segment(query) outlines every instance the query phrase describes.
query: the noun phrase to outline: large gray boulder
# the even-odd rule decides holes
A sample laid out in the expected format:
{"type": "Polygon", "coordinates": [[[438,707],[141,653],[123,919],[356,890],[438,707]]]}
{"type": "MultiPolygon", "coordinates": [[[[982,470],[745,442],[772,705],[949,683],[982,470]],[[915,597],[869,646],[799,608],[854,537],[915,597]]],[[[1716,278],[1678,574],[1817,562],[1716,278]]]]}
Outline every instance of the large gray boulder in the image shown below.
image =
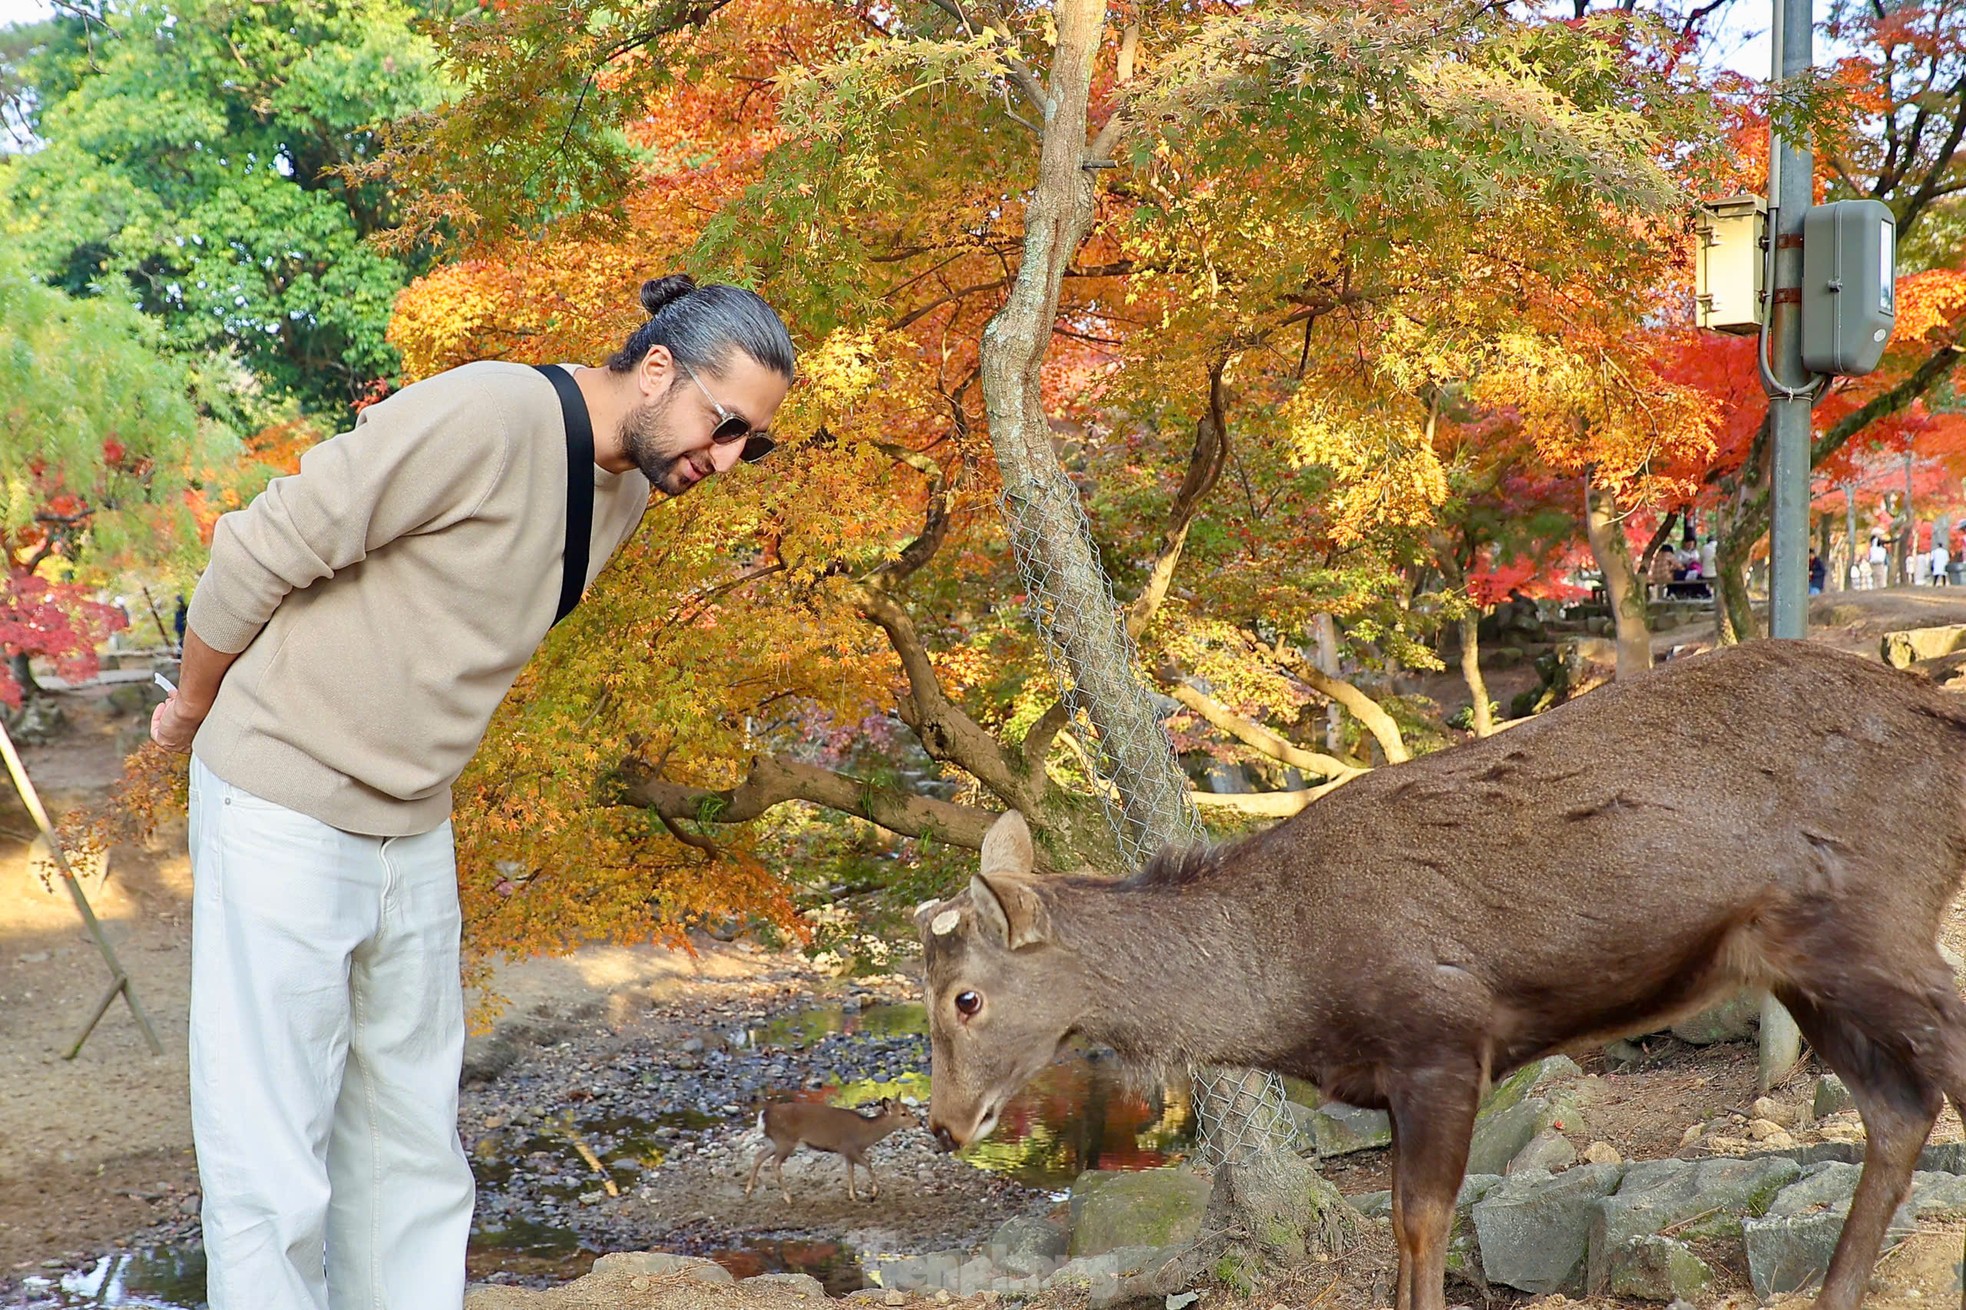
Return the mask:
{"type": "Polygon", "coordinates": [[[1069,1235],[1060,1226],[1041,1218],[1018,1216],[999,1226],[983,1250],[1001,1271],[1013,1277],[1048,1275],[1068,1257],[1069,1235]]]}
{"type": "Polygon", "coordinates": [[[1480,1254],[1481,1268],[1487,1280],[1539,1295],[1582,1288],[1592,1226],[1599,1202],[1617,1188],[1626,1167],[1608,1164],[1583,1166],[1558,1175],[1525,1174],[1509,1179],[1472,1207],[1472,1217],[1480,1254]]]}
{"type": "Polygon", "coordinates": [[[1801,1176],[1801,1167],[1791,1159],[1776,1157],[1720,1158],[1698,1161],[1664,1160],[1628,1164],[1618,1190],[1598,1206],[1590,1227],[1588,1285],[1593,1290],[1605,1288],[1633,1254],[1633,1245],[1639,1240],[1671,1228],[1674,1238],[1731,1238],[1739,1235],[1742,1218],[1767,1211],[1781,1190],[1801,1176]]]}
{"type": "Polygon", "coordinates": [[[1695,1254],[1686,1242],[1658,1235],[1635,1238],[1623,1251],[1614,1265],[1605,1289],[1611,1296],[1670,1303],[1692,1301],[1702,1296],[1713,1281],[1713,1270],[1695,1254]]]}
{"type": "MultiPolygon", "coordinates": [[[[1751,1282],[1758,1296],[1765,1298],[1819,1284],[1827,1269],[1851,1202],[1861,1167],[1853,1164],[1827,1163],[1812,1167],[1775,1197],[1765,1216],[1744,1222],[1743,1229],[1751,1282]]],[[[1966,1215],[1966,1177],[1950,1173],[1922,1172],[1914,1174],[1911,1193],[1892,1218],[1882,1249],[1889,1250],[1914,1232],[1921,1218],[1948,1219],[1966,1215]]]]}
{"type": "Polygon", "coordinates": [[[1090,1257],[1127,1247],[1159,1248],[1191,1241],[1199,1232],[1212,1188],[1210,1181],[1185,1169],[1164,1168],[1144,1171],[1089,1171],[1074,1181],[1070,1200],[1071,1232],[1068,1251],[1073,1257],[1090,1257]]]}
{"type": "MultiPolygon", "coordinates": [[[[1471,1174],[1465,1176],[1457,1196],[1454,1221],[1451,1228],[1446,1263],[1449,1272],[1480,1283],[1482,1279],[1478,1239],[1472,1217],[1472,1208],[1508,1181],[1497,1174],[1471,1174]]],[[[1387,1193],[1386,1214],[1390,1214],[1390,1193],[1387,1193]]]]}
{"type": "Polygon", "coordinates": [[[1744,990],[1722,1000],[1712,1007],[1676,1022],[1670,1028],[1671,1034],[1692,1045],[1705,1046],[1722,1042],[1743,1040],[1754,1034],[1758,1028],[1761,1004],[1759,991],[1744,990]]]}
{"type": "Polygon", "coordinates": [[[1330,1102],[1320,1108],[1297,1115],[1297,1122],[1312,1142],[1319,1156],[1327,1158],[1389,1146],[1391,1141],[1390,1119],[1386,1112],[1355,1107],[1339,1102],[1330,1102]]]}

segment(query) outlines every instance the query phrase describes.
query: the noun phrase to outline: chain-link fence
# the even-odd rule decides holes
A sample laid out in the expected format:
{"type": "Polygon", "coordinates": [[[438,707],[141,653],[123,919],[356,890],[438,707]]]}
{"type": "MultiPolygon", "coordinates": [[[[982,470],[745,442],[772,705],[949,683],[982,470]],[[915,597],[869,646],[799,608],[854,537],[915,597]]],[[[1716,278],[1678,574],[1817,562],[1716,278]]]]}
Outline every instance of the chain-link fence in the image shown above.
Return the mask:
{"type": "MultiPolygon", "coordinates": [[[[1005,488],[999,503],[1026,591],[1028,613],[1043,638],[1051,672],[1070,714],[1070,731],[1083,748],[1086,764],[1126,864],[1140,868],[1165,845],[1205,842],[1205,831],[1151,697],[1136,683],[1137,652],[1127,631],[1075,489],[1063,475],[1048,483],[1005,488]],[[1072,643],[1060,637],[1072,624],[1103,623],[1118,631],[1113,659],[1091,662],[1073,658],[1072,643]]],[[[1294,1148],[1297,1133],[1279,1077],[1261,1070],[1192,1069],[1201,1157],[1211,1165],[1294,1148]]]]}

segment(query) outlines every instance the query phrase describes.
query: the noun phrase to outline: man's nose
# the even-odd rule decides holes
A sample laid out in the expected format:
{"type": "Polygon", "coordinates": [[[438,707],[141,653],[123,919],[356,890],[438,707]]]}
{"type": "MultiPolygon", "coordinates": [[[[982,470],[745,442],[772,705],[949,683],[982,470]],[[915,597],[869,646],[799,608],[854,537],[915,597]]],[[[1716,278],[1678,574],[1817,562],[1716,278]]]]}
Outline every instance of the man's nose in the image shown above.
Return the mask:
{"type": "Polygon", "coordinates": [[[718,473],[727,472],[740,460],[745,443],[742,439],[731,443],[713,444],[712,451],[713,469],[718,473]]]}

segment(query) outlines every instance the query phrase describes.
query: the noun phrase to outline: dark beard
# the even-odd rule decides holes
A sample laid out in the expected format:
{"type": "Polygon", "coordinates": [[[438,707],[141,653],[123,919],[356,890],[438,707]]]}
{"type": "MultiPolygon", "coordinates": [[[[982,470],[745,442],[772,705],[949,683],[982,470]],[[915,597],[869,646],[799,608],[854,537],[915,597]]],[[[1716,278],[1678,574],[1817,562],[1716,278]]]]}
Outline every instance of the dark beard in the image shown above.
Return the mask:
{"type": "Polygon", "coordinates": [[[668,496],[680,495],[690,485],[679,475],[685,456],[674,451],[668,427],[658,406],[652,402],[644,402],[625,418],[622,425],[622,441],[628,456],[653,486],[668,496]]]}

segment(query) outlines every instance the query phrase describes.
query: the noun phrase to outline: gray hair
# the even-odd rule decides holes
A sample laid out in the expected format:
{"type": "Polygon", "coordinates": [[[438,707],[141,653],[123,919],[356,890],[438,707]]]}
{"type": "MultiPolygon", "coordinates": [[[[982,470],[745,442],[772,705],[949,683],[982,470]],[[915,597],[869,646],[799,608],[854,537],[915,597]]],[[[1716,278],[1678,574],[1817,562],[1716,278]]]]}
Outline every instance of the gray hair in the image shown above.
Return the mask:
{"type": "Polygon", "coordinates": [[[638,367],[653,345],[666,346],[674,358],[693,369],[723,375],[731,350],[740,350],[761,365],[791,381],[795,376],[795,349],[783,321],[763,299],[749,290],[725,284],[698,285],[689,275],[675,274],[644,282],[639,298],[650,316],[607,361],[608,370],[621,374],[638,367]]]}

